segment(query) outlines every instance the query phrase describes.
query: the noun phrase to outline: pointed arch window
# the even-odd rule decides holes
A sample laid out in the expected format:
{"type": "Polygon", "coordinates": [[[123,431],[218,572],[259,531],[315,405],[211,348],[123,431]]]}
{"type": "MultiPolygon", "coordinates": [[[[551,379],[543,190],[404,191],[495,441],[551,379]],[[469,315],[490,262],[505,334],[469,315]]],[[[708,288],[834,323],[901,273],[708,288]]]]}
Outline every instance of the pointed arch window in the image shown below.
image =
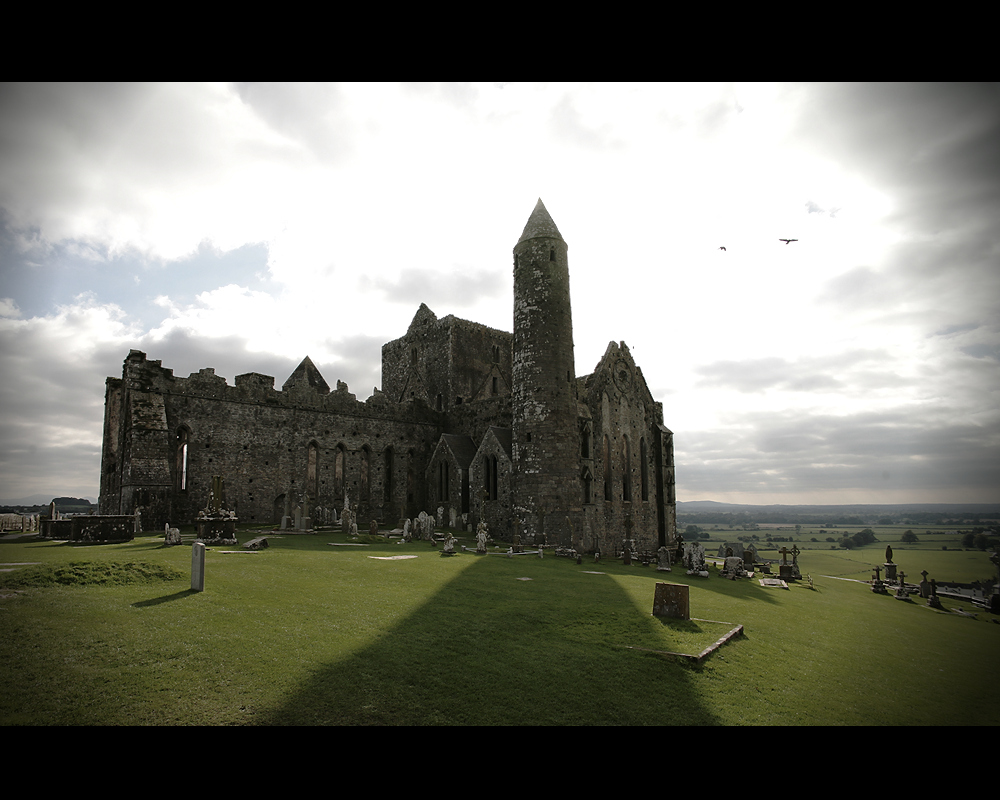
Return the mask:
{"type": "Polygon", "coordinates": [[[189,431],[184,426],[177,430],[176,441],[176,486],[178,491],[187,491],[188,485],[188,462],[189,440],[189,431]]]}

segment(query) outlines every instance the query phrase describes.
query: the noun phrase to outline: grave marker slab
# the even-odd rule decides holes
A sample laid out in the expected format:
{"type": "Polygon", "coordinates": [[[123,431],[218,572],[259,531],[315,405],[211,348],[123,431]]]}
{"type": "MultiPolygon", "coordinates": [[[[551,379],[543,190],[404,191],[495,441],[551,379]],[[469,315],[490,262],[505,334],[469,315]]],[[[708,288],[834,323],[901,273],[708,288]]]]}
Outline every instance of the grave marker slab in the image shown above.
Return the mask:
{"type": "Polygon", "coordinates": [[[690,619],[689,586],[681,584],[662,583],[658,582],[655,586],[653,609],[652,613],[656,616],[684,619],[690,619]]]}

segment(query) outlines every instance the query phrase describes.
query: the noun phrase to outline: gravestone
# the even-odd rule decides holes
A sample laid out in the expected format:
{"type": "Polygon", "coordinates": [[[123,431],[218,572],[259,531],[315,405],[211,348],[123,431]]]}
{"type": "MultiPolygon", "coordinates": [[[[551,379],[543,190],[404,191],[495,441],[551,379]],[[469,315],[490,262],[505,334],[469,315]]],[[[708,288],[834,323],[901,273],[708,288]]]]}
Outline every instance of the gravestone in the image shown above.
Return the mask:
{"type": "Polygon", "coordinates": [[[487,554],[487,543],[489,539],[487,523],[482,519],[477,526],[477,547],[476,554],[487,554]]]}
{"type": "Polygon", "coordinates": [[[657,571],[670,572],[671,570],[670,551],[665,546],[661,546],[657,551],[658,557],[658,562],[657,571]]]}
{"type": "Polygon", "coordinates": [[[202,542],[195,542],[192,546],[191,590],[199,592],[204,591],[205,553],[205,544],[202,542]]]}
{"type": "Polygon", "coordinates": [[[236,533],[237,518],[235,512],[226,510],[224,506],[225,490],[224,479],[220,476],[213,476],[208,508],[200,511],[196,523],[198,540],[214,544],[237,544],[236,533]]]}
{"type": "Polygon", "coordinates": [[[657,616],[681,619],[690,619],[689,592],[689,586],[682,584],[674,584],[657,582],[655,586],[653,609],[652,614],[657,616]]]}
{"type": "Polygon", "coordinates": [[[930,594],[927,600],[927,605],[934,608],[941,609],[942,607],[941,602],[937,594],[936,579],[931,579],[930,584],[930,594]]]}
{"type": "Polygon", "coordinates": [[[875,575],[873,576],[871,590],[875,593],[886,594],[887,592],[880,576],[881,567],[877,565],[875,567],[875,575]]]}
{"type": "Polygon", "coordinates": [[[737,556],[729,556],[724,559],[724,564],[720,575],[734,580],[738,578],[751,577],[746,573],[744,562],[742,558],[737,556]]]}
{"type": "Polygon", "coordinates": [[[699,542],[685,544],[684,554],[685,563],[688,567],[686,574],[691,575],[696,575],[702,577],[708,577],[709,573],[706,567],[705,552],[703,544],[699,542]]]}
{"type": "Polygon", "coordinates": [[[899,574],[898,586],[895,593],[896,599],[908,600],[910,597],[905,585],[905,573],[901,571],[899,574]]]}
{"type": "Polygon", "coordinates": [[[182,543],[181,537],[179,529],[170,527],[169,523],[165,523],[165,534],[164,541],[165,545],[178,545],[182,543]]]}

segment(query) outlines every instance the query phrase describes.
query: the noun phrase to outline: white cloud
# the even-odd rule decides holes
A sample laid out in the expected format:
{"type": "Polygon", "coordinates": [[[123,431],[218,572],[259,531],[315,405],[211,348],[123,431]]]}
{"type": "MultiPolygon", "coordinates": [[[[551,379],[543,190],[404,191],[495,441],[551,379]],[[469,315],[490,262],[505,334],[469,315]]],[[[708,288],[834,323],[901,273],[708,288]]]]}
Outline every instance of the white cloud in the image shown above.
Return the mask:
{"type": "MultiPolygon", "coordinates": [[[[1000,207],[996,185],[998,115],[985,86],[719,84],[309,84],[3,85],[0,94],[0,206],[9,236],[0,269],[0,333],[25,356],[5,349],[4,369],[23,369],[44,351],[51,371],[78,388],[117,373],[129,347],[142,347],[180,373],[214,365],[221,374],[275,370],[276,384],[308,353],[330,382],[347,379],[362,399],[377,380],[377,344],[402,335],[421,301],[441,316],[451,313],[510,330],[510,250],[540,195],[569,243],[578,374],[590,372],[611,340],[628,342],[680,442],[694,431],[710,450],[733,429],[787,443],[768,411],[794,421],[908,412],[941,406],[990,430],[1000,333],[998,249],[992,232],[1000,207]],[[41,283],[62,308],[43,314],[22,311],[41,283]],[[245,257],[224,259],[246,245],[256,245],[245,257]],[[90,280],[93,296],[73,299],[90,280]]],[[[691,473],[679,472],[681,491],[725,491],[716,480],[686,451],[691,473]]],[[[787,492],[802,484],[837,472],[828,464],[812,472],[784,471],[787,492]]],[[[759,482],[781,471],[748,453],[746,463],[759,482]]],[[[24,425],[39,418],[22,402],[24,425]]],[[[77,430],[99,430],[99,410],[95,418],[77,430]]],[[[839,474],[830,491],[847,491],[839,474]]]]}

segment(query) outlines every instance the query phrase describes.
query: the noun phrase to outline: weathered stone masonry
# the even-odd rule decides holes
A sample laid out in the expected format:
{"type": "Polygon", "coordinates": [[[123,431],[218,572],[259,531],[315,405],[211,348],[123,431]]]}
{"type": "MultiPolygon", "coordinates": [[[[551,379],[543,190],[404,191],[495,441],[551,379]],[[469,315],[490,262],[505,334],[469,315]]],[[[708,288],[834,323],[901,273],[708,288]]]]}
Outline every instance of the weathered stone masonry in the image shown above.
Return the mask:
{"type": "Polygon", "coordinates": [[[246,522],[277,522],[297,510],[316,521],[341,513],[346,495],[361,522],[374,518],[387,523],[443,506],[475,525],[484,518],[496,538],[510,537],[518,518],[522,536],[589,550],[613,550],[629,534],[640,548],[652,549],[675,538],[673,439],[626,345],[612,342],[592,375],[575,374],[567,246],[540,199],[514,250],[514,334],[450,316],[439,319],[422,303],[404,336],[382,346],[382,390],[360,403],[341,381],[333,392],[307,356],[278,391],[270,375],[240,374],[232,387],[210,367],[183,379],[134,349],[125,360],[122,377],[107,379],[100,507],[102,514],[139,514],[146,531],[191,522],[207,504],[213,474],[225,478],[225,505],[246,522]]]}

